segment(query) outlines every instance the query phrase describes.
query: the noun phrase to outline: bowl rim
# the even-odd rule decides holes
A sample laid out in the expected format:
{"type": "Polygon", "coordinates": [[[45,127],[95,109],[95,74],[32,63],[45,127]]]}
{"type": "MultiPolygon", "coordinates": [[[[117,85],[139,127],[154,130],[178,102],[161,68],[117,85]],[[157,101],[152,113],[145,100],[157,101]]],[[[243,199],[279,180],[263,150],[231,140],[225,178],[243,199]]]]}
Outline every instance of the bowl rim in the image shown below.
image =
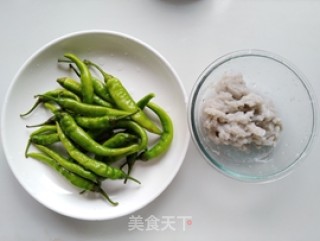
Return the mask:
{"type": "Polygon", "coordinates": [[[313,143],[318,131],[318,101],[310,83],[305,75],[293,64],[285,58],[273,52],[259,49],[243,49],[227,53],[211,62],[199,75],[191,90],[190,96],[187,109],[188,113],[188,126],[191,133],[191,138],[197,149],[204,159],[219,172],[226,176],[239,181],[247,183],[269,183],[283,178],[290,174],[297,165],[301,164],[302,160],[306,158],[310,151],[313,143]],[[305,147],[296,159],[289,165],[285,168],[267,175],[261,176],[254,176],[237,173],[224,167],[207,153],[204,147],[201,143],[195,124],[195,115],[193,115],[198,94],[207,77],[217,68],[230,60],[244,57],[259,57],[268,59],[279,63],[291,71],[301,83],[305,89],[310,100],[312,115],[312,123],[311,134],[309,137],[305,147]]]}

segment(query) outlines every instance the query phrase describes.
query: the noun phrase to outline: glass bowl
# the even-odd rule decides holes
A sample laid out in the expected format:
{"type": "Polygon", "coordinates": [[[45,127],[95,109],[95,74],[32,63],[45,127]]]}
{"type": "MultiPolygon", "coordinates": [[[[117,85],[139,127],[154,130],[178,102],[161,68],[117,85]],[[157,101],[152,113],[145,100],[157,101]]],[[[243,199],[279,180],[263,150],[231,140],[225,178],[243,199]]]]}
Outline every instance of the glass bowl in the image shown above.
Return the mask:
{"type": "Polygon", "coordinates": [[[317,116],[315,96],[310,85],[302,74],[288,61],[272,53],[259,50],[242,50],[227,54],[210,64],[201,74],[193,87],[188,105],[188,121],[193,141],[205,159],[218,170],[228,176],[241,181],[257,183],[273,181],[285,176],[291,171],[305,158],[309,151],[316,133],[317,116]],[[224,76],[232,76],[238,74],[242,75],[246,85],[250,91],[257,94],[273,105],[277,115],[280,119],[282,128],[279,137],[274,145],[258,145],[254,144],[248,145],[244,148],[239,148],[229,144],[218,144],[209,138],[208,131],[204,126],[204,106],[212,96],[213,89],[218,81],[224,76]]]}

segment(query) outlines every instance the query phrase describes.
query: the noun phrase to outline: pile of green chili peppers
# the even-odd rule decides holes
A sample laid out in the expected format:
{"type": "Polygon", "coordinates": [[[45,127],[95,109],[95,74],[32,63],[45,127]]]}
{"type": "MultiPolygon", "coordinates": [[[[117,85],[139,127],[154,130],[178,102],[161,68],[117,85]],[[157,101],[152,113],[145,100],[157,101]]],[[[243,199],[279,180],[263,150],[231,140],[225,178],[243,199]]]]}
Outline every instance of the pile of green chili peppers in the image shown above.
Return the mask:
{"type": "Polygon", "coordinates": [[[30,135],[25,153],[26,157],[30,157],[42,162],[54,169],[73,185],[82,190],[81,193],[88,191],[99,193],[113,205],[117,205],[102,188],[102,182],[109,180],[116,180],[123,179],[125,184],[128,180],[141,183],[130,175],[136,161],[148,161],[164,154],[169,148],[173,139],[173,124],[171,118],[165,110],[150,100],[156,96],[151,92],[136,102],[119,79],[104,71],[100,66],[89,60],[80,58],[72,53],[65,53],[63,58],[58,60],[58,64],[67,64],[76,74],[78,78],[68,77],[57,78],[58,87],[45,93],[36,95],[37,101],[29,111],[19,116],[24,117],[31,114],[40,104],[52,114],[50,118],[43,123],[30,126],[27,128],[37,128],[30,135]],[[148,132],[158,136],[157,143],[150,145],[148,132]],[[155,121],[144,109],[149,109],[159,121],[155,121]],[[28,151],[32,144],[37,151],[33,152],[28,151]]]}

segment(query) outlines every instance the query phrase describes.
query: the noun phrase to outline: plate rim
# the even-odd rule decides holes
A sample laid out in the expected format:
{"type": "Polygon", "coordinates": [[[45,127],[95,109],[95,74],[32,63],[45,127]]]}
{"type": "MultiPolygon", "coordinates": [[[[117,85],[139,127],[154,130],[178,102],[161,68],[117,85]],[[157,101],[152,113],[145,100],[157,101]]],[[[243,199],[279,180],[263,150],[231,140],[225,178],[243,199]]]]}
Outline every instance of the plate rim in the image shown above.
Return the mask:
{"type": "Polygon", "coordinates": [[[184,148],[180,150],[181,156],[181,160],[170,177],[165,185],[162,185],[149,201],[137,206],[137,208],[124,212],[119,215],[104,217],[86,217],[79,215],[69,215],[64,213],[60,210],[55,209],[48,205],[31,192],[27,186],[18,176],[17,170],[14,167],[12,161],[8,157],[10,152],[5,141],[7,133],[5,129],[6,115],[8,104],[8,100],[20,75],[26,68],[38,55],[47,50],[51,46],[70,38],[74,38],[85,35],[98,34],[107,35],[124,38],[137,44],[146,49],[161,61],[161,62],[173,76],[173,78],[178,85],[180,93],[183,98],[183,103],[185,107],[186,117],[187,119],[187,109],[188,97],[184,86],[179,76],[174,68],[161,53],[150,45],[140,39],[126,33],[110,30],[93,29],[89,30],[82,30],[68,33],[55,38],[43,45],[27,58],[18,69],[13,77],[4,97],[4,100],[2,104],[1,119],[1,140],[5,158],[14,177],[27,193],[36,201],[50,210],[65,216],[81,220],[93,221],[114,219],[122,217],[139,210],[150,204],[162,194],[174,180],[178,173],[185,159],[190,142],[191,136],[186,122],[185,138],[183,146],[184,148]]]}

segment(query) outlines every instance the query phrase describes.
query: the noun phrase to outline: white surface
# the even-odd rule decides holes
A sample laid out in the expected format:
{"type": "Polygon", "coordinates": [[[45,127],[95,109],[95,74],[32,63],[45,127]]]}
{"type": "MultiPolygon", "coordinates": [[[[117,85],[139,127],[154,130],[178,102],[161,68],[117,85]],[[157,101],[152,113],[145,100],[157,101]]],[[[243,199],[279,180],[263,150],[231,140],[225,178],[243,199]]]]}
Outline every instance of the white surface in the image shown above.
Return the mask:
{"type": "MultiPolygon", "coordinates": [[[[188,93],[199,74],[211,61],[228,52],[248,48],[254,48],[272,51],[290,60],[306,75],[313,86],[316,93],[320,93],[320,34],[318,30],[320,23],[320,2],[315,0],[241,0],[178,0],[102,1],[98,0],[86,1],[50,1],[36,0],[24,1],[15,0],[2,2],[0,10],[1,44],[0,51],[1,80],[0,97],[1,103],[12,79],[25,60],[35,51],[50,40],[71,32],[89,29],[104,29],[124,32],[138,38],[156,48],[173,66],[182,80],[188,93]]],[[[320,239],[320,193],[319,189],[320,175],[319,148],[313,148],[310,154],[301,166],[293,174],[278,182],[262,185],[238,183],[225,177],[211,168],[200,156],[191,142],[186,158],[177,176],[167,190],[149,205],[134,214],[145,219],[152,215],[163,220],[163,216],[192,216],[192,225],[187,226],[185,232],[178,224],[175,231],[168,229],[161,231],[128,231],[129,216],[110,221],[97,222],[79,221],[64,217],[45,208],[24,191],[11,172],[1,150],[0,174],[1,178],[0,236],[1,240],[63,241],[106,240],[174,240],[265,241],[302,240],[315,241],[320,239]]],[[[314,146],[319,146],[318,135],[314,146]]],[[[18,139],[20,133],[11,133],[18,139]]]]}
{"type": "MultiPolygon", "coordinates": [[[[117,218],[129,214],[140,209],[148,204],[161,194],[174,178],[182,164],[188,147],[190,136],[187,131],[186,108],[187,96],[180,80],[176,73],[162,56],[148,45],[130,36],[121,33],[94,30],[73,33],[54,40],[47,44],[34,54],[21,68],[14,79],[4,102],[2,117],[2,141],[7,160],[20,184],[37,200],[49,208],[66,216],[84,220],[105,220],[117,218]],[[26,159],[24,153],[30,134],[34,129],[29,129],[25,126],[46,121],[51,115],[42,108],[37,108],[29,115],[23,118],[19,118],[20,113],[25,113],[35,102],[34,96],[60,87],[55,79],[66,76],[76,77],[66,64],[58,64],[57,59],[62,58],[65,52],[71,52],[82,58],[88,59],[101,66],[104,70],[120,79],[133,98],[138,100],[149,93],[155,93],[154,101],[168,112],[174,124],[174,137],[170,148],[166,154],[149,163],[136,163],[131,175],[141,181],[141,186],[129,181],[127,185],[123,185],[123,181],[104,181],[102,187],[114,201],[119,202],[117,207],[110,206],[103,198],[95,198],[91,195],[79,195],[79,190],[72,187],[58,175],[54,175],[54,171],[41,163],[30,158],[26,159]],[[19,138],[15,137],[12,132],[20,133],[19,138]],[[170,102],[174,97],[175,103],[170,102]]],[[[149,145],[155,141],[155,136],[149,135],[149,145]]],[[[29,151],[37,151],[30,147],[29,151]]]]}

